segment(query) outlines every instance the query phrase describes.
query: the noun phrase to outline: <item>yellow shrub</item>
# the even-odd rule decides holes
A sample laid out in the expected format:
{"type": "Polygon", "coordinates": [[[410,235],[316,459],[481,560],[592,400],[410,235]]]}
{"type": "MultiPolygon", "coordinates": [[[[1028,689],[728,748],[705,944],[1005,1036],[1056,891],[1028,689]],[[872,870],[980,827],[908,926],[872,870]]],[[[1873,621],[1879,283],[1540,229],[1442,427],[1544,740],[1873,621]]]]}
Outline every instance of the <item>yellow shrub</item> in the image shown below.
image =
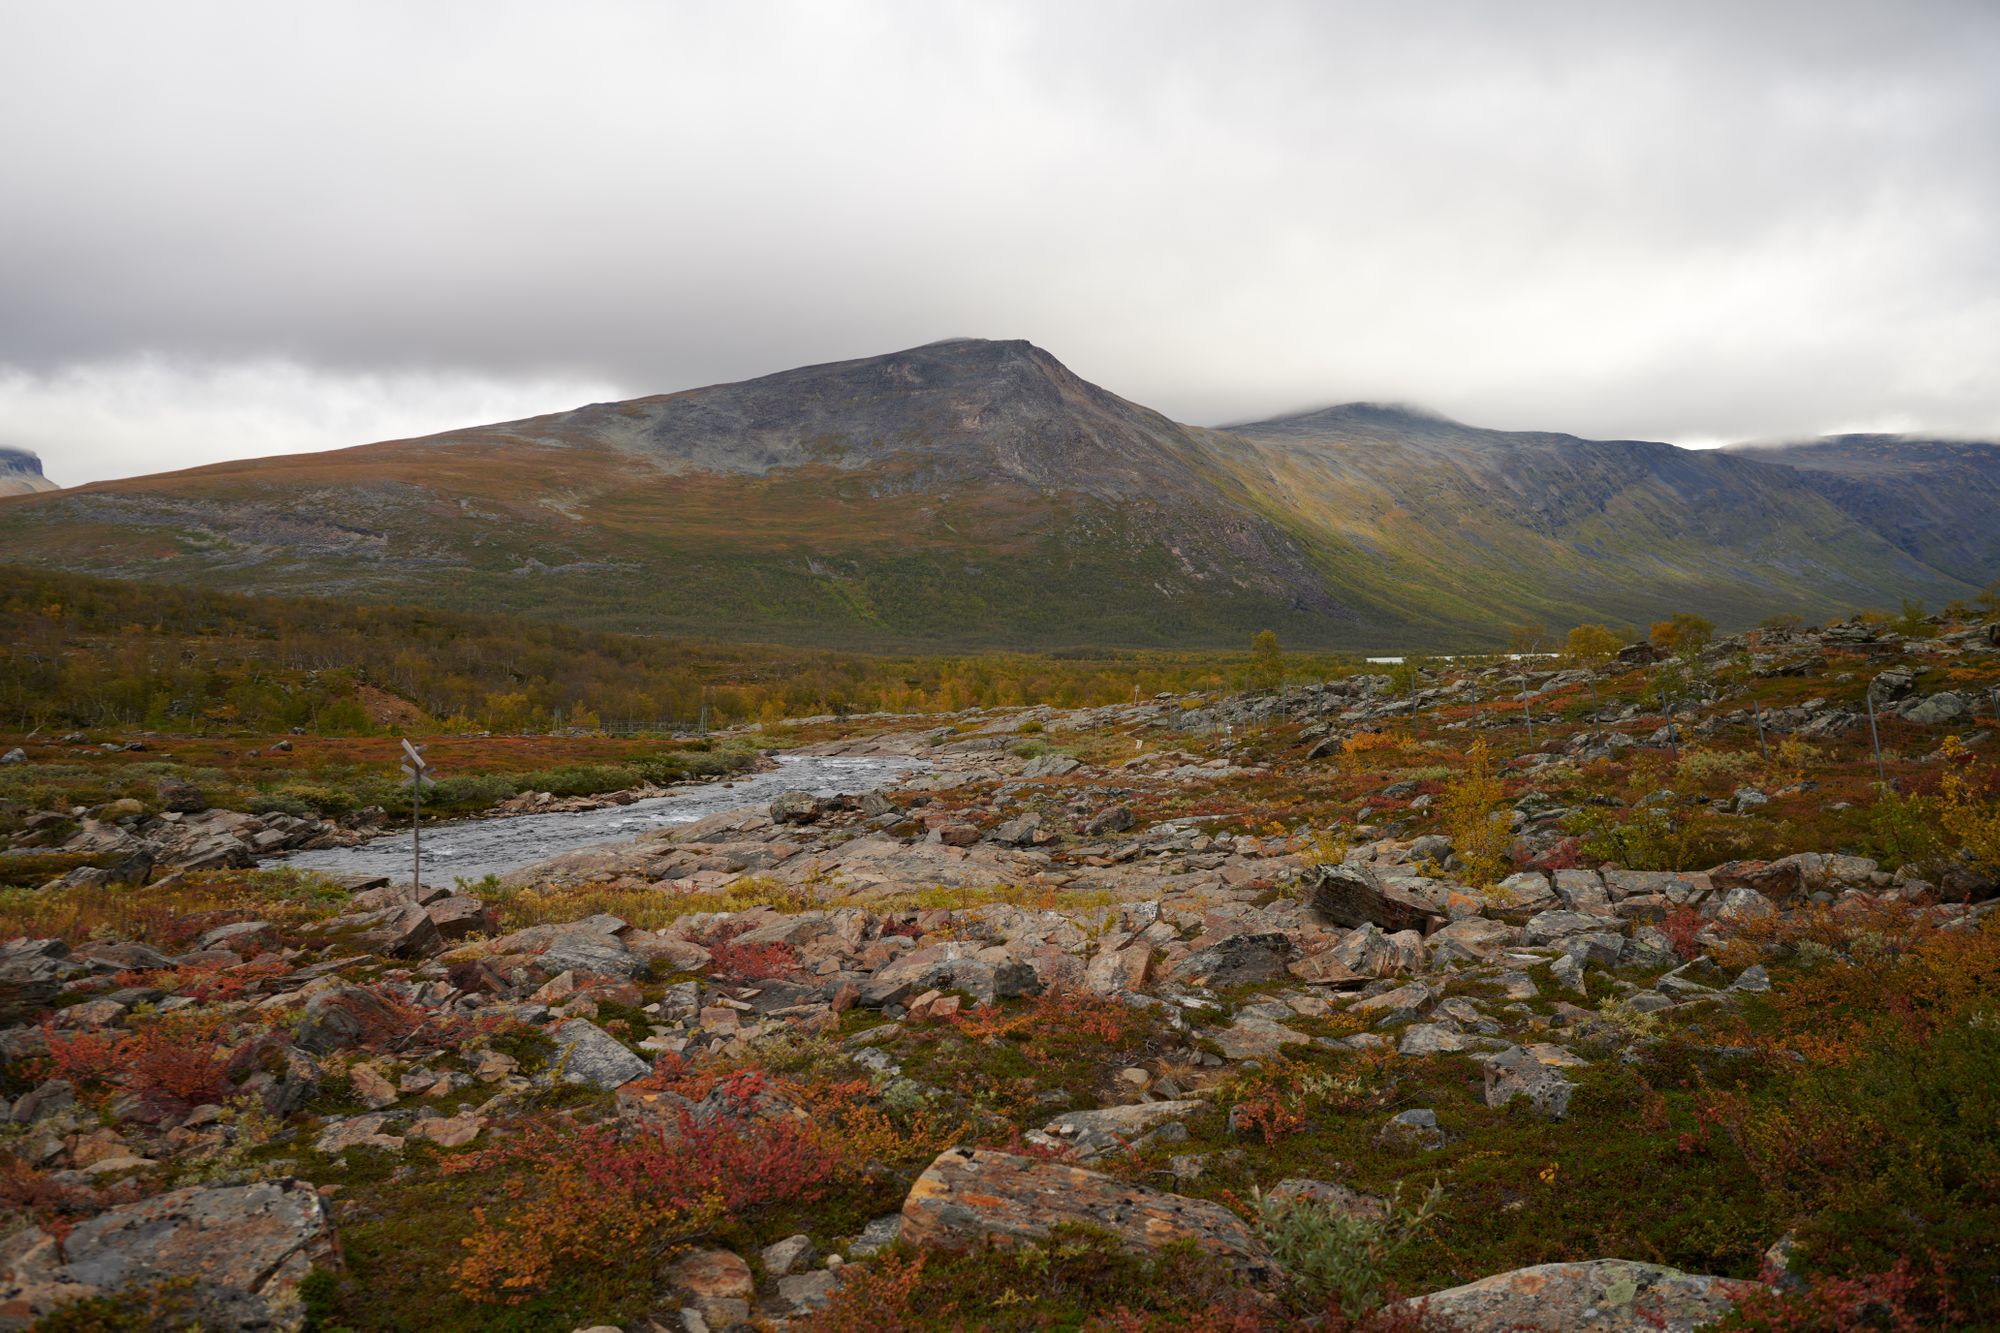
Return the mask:
{"type": "Polygon", "coordinates": [[[1482,738],[1468,750],[1468,766],[1449,782],[1438,803],[1443,826],[1463,864],[1468,882],[1486,888],[1505,876],[1511,867],[1509,848],[1512,838],[1508,822],[1500,808],[1505,796],[1504,786],[1493,771],[1486,742],[1482,738]]]}

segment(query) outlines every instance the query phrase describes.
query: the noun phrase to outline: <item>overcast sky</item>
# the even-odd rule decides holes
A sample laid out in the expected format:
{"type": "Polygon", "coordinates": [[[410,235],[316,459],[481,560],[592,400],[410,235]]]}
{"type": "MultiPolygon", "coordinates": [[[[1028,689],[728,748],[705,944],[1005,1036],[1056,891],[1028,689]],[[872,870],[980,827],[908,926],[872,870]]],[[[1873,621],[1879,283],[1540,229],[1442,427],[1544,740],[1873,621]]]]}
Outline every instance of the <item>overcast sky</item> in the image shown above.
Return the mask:
{"type": "Polygon", "coordinates": [[[1091,380],[1184,420],[1211,425],[1358,398],[1414,400],[1475,424],[1705,443],[1870,428],[2000,433],[2000,4],[1939,2],[1383,3],[756,3],[239,3],[0,0],[0,443],[36,449],[63,484],[281,451],[334,447],[754,375],[961,335],[1031,338],[1091,380]]]}

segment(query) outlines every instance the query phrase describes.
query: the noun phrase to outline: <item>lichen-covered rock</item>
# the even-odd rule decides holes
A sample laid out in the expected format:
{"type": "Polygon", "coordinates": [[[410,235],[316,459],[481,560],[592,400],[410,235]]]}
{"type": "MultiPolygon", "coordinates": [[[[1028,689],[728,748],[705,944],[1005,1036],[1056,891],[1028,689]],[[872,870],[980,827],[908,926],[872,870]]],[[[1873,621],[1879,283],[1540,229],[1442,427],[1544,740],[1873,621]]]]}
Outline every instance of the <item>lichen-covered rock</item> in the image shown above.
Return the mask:
{"type": "Polygon", "coordinates": [[[1349,928],[1373,925],[1392,933],[1409,930],[1425,933],[1444,923],[1444,914],[1430,903],[1378,878],[1374,873],[1358,866],[1328,865],[1312,868],[1304,882],[1309,909],[1322,920],[1349,928]]]}
{"type": "Polygon", "coordinates": [[[902,1210],[902,1241],[920,1248],[967,1249],[991,1242],[1002,1246],[1043,1240],[1060,1224],[1084,1224],[1101,1228],[1135,1251],[1147,1251],[1185,1240],[1224,1260],[1253,1283],[1273,1280],[1278,1272],[1269,1254],[1243,1221],[1217,1204],[1139,1187],[1078,1167],[986,1150],[953,1148],[940,1155],[913,1185],[902,1210]]]}
{"type": "Polygon", "coordinates": [[[1291,937],[1281,932],[1232,935],[1183,959],[1169,974],[1173,979],[1221,989],[1259,983],[1283,974],[1294,953],[1291,937]]]}
{"type": "Polygon", "coordinates": [[[185,1188],[112,1209],[79,1223],[62,1242],[32,1229],[10,1235],[0,1256],[0,1328],[25,1328],[58,1304],[174,1279],[192,1280],[263,1301],[290,1292],[314,1268],[339,1268],[338,1244],[323,1201],[313,1186],[295,1180],[216,1188],[185,1188]]]}
{"type": "Polygon", "coordinates": [[[604,1090],[614,1090],[649,1073],[651,1066],[589,1020],[577,1018],[563,1024],[552,1033],[558,1045],[557,1061],[564,1081],[573,1084],[584,1084],[604,1090]]]}
{"type": "Polygon", "coordinates": [[[1532,1053],[1516,1046],[1489,1057],[1484,1064],[1484,1099],[1489,1107],[1500,1107],[1517,1098],[1525,1098],[1536,1113],[1548,1119],[1559,1120],[1566,1116],[1575,1085],[1532,1053]]]}
{"type": "MultiPolygon", "coordinates": [[[[1498,1274],[1421,1298],[1421,1307],[1431,1321],[1462,1333],[1486,1333],[1542,1331],[1549,1333],[1687,1333],[1723,1318],[1742,1297],[1759,1288],[1750,1281],[1689,1274],[1661,1266],[1617,1259],[1599,1260],[1541,1265],[1498,1274]]],[[[1420,1300],[1411,1300],[1390,1308],[1392,1313],[1415,1313],[1420,1300]]]]}

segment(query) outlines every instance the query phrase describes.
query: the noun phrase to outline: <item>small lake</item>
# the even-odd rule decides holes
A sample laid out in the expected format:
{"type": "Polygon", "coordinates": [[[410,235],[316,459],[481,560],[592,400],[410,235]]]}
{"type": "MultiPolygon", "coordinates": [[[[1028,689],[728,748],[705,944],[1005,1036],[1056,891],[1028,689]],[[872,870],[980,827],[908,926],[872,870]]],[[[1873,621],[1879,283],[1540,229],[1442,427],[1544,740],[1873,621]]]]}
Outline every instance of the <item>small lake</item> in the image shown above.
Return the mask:
{"type": "MultiPolygon", "coordinates": [[[[507,872],[588,846],[627,841],[654,830],[689,823],[723,811],[765,806],[782,791],[797,789],[824,796],[859,794],[891,785],[929,766],[913,759],[851,756],[781,755],[778,769],[684,787],[665,795],[594,810],[529,814],[424,825],[421,842],[424,879],[441,884],[507,872]]],[[[411,870],[411,839],[408,827],[351,847],[321,849],[268,860],[267,865],[287,865],[341,875],[384,875],[400,882],[411,870]]]]}

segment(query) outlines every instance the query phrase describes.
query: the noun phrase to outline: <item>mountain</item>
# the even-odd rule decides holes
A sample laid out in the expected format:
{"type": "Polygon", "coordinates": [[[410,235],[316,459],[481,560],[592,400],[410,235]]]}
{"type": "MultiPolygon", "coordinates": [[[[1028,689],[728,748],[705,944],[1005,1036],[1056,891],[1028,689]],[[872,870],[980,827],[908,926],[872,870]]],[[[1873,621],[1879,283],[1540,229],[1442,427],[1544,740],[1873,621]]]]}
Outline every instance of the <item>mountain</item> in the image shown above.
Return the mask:
{"type": "Polygon", "coordinates": [[[1807,485],[1856,521],[1873,528],[1910,556],[1962,580],[1984,586],[2000,575],[2000,443],[1878,434],[1847,434],[1784,444],[1730,446],[1734,454],[1795,468],[1807,485]]]}
{"type": "MultiPolygon", "coordinates": [[[[1470,427],[1419,409],[1364,403],[1229,428],[1248,448],[1232,460],[1242,482],[1280,500],[1304,526],[1336,533],[1369,551],[1405,586],[1433,589],[1453,618],[1473,622],[1526,618],[1512,606],[1559,625],[1585,619],[1639,622],[1661,617],[1663,605],[1691,607],[1724,622],[1752,623],[1780,608],[1819,614],[1894,601],[1896,591],[1946,600],[1964,595],[1974,581],[1964,569],[1941,569],[1894,542],[1879,527],[1888,516],[1851,513],[1790,469],[1755,456],[1632,440],[1590,440],[1556,433],[1496,431],[1470,427]]],[[[2000,503],[1987,502],[1988,514],[2000,519],[2000,503]]]]}
{"type": "Polygon", "coordinates": [[[1217,431],[1185,425],[1086,382],[1031,343],[963,339],[728,384],[326,453],[237,462],[0,501],[0,543],[21,562],[235,589],[524,612],[593,627],[875,648],[1239,644],[1265,626],[1299,646],[1431,648],[1491,642],[1513,621],[1642,620],[1688,609],[1739,622],[1785,609],[1820,614],[1917,595],[1947,601],[1981,582],[1932,565],[1850,511],[1797,468],[1754,456],[1471,428],[1415,409],[1363,403],[1217,431]]]}
{"type": "Polygon", "coordinates": [[[39,457],[34,453],[16,448],[0,446],[0,496],[8,496],[39,493],[58,489],[55,483],[50,481],[43,475],[39,457]]]}

